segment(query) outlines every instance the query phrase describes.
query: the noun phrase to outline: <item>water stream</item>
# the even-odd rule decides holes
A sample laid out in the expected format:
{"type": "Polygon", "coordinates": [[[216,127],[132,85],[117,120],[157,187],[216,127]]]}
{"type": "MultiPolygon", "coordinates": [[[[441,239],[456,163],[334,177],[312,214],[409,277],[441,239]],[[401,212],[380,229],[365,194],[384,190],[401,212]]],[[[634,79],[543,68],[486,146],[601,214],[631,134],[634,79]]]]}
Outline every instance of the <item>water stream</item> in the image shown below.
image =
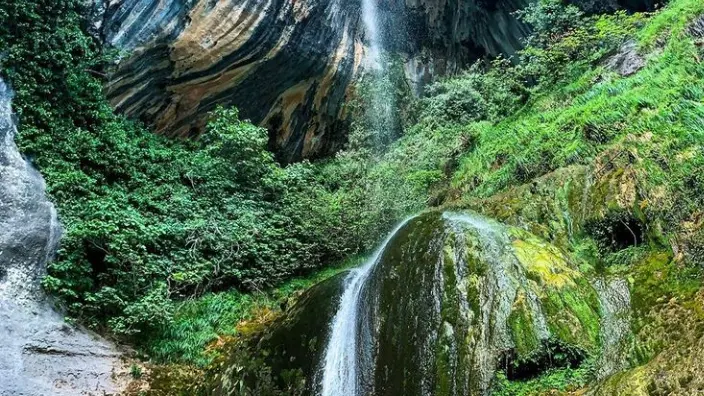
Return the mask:
{"type": "Polygon", "coordinates": [[[363,287],[388,244],[403,226],[413,218],[408,218],[399,224],[390,234],[368,261],[361,267],[350,272],[345,281],[345,290],[342,296],[338,310],[332,322],[330,338],[325,353],[322,384],[322,396],[353,396],[358,394],[359,385],[357,352],[358,328],[358,318],[361,311],[361,296],[363,287]]]}
{"type": "Polygon", "coordinates": [[[381,60],[381,37],[379,25],[379,15],[376,0],[362,0],[362,21],[366,31],[368,43],[368,52],[365,56],[365,60],[369,68],[373,70],[382,71],[383,67],[381,60]]]}

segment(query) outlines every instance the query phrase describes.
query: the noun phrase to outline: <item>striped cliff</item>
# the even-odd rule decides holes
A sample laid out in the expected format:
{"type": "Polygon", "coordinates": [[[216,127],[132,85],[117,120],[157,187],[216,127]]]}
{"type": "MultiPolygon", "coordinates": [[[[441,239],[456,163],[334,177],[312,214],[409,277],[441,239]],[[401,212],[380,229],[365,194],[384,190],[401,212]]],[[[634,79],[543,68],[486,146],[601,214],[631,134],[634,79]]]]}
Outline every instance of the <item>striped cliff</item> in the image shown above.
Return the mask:
{"type": "MultiPolygon", "coordinates": [[[[108,97],[116,109],[130,117],[144,121],[158,133],[182,137],[197,136],[202,130],[209,112],[219,105],[237,106],[244,117],[267,128],[270,133],[271,146],[283,162],[327,156],[345,144],[348,119],[344,104],[352,93],[352,85],[364,71],[362,60],[368,45],[360,10],[362,0],[93,0],[94,31],[105,44],[121,51],[122,55],[106,87],[108,97]]],[[[529,0],[377,0],[386,50],[399,55],[405,60],[405,72],[411,86],[419,92],[423,84],[437,77],[450,73],[485,55],[510,54],[520,47],[527,30],[515,17],[514,11],[526,5],[529,0]]],[[[656,0],[573,0],[590,13],[624,8],[637,10],[652,8],[656,0]]]]}
{"type": "MultiPolygon", "coordinates": [[[[351,93],[352,84],[363,72],[362,61],[366,48],[365,28],[360,20],[360,0],[107,0],[95,4],[95,27],[104,43],[121,50],[122,56],[106,87],[109,99],[118,111],[147,123],[158,133],[182,137],[199,135],[209,114],[217,105],[238,106],[242,116],[266,127],[270,132],[272,146],[283,162],[328,155],[339,149],[346,140],[347,116],[343,105],[351,93]]],[[[501,0],[489,5],[485,1],[435,0],[393,0],[379,2],[381,18],[387,32],[393,32],[385,41],[389,49],[406,59],[406,73],[410,82],[418,87],[435,76],[450,72],[482,56],[513,51],[519,47],[526,29],[511,15],[525,0],[501,0]]]]}

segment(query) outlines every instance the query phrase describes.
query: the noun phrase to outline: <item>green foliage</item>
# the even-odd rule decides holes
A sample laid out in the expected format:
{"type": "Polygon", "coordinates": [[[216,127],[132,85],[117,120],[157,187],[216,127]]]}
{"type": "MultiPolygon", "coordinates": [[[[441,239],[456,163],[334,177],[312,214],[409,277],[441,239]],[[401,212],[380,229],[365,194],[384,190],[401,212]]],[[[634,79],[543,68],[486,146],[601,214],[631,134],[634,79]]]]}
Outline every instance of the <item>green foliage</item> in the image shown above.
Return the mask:
{"type": "MultiPolygon", "coordinates": [[[[572,81],[559,84],[548,91],[535,91],[531,103],[514,116],[495,124],[477,123],[466,126],[478,136],[475,149],[463,156],[459,169],[454,176],[453,185],[464,192],[485,196],[489,196],[510,186],[523,183],[561,167],[591,162],[599,152],[629,135],[636,137],[658,133],[644,140],[632,138],[626,142],[630,150],[643,150],[638,157],[644,159],[645,152],[656,150],[660,164],[663,158],[676,158],[675,152],[665,153],[670,146],[675,150],[692,150],[697,144],[691,138],[702,130],[691,120],[698,117],[700,104],[698,95],[701,67],[694,63],[696,50],[690,40],[673,40],[664,54],[635,76],[627,79],[619,78],[609,71],[599,67],[588,70],[572,81]],[[675,148],[669,144],[676,142],[684,147],[675,148]],[[691,101],[692,93],[697,99],[691,101]]],[[[662,176],[661,185],[676,185],[670,175],[656,170],[663,167],[652,163],[652,170],[647,177],[654,179],[662,176]]],[[[621,17],[617,15],[612,17],[601,17],[600,22],[614,17],[614,24],[621,17]]],[[[689,162],[693,165],[696,161],[693,157],[689,162]]],[[[671,168],[678,175],[677,166],[671,168]]]]}
{"type": "Polygon", "coordinates": [[[624,11],[606,15],[587,16],[579,9],[560,0],[542,0],[533,3],[518,14],[528,24],[533,28],[534,32],[528,39],[526,48],[518,53],[519,63],[518,68],[526,81],[538,83],[540,90],[548,90],[550,86],[566,80],[576,79],[594,64],[619,47],[625,40],[633,35],[643,23],[643,14],[628,15],[624,11]]]}
{"type": "Polygon", "coordinates": [[[217,293],[208,293],[198,298],[174,303],[173,309],[174,313],[172,320],[154,330],[149,338],[137,340],[139,348],[152,360],[161,363],[173,363],[188,364],[204,367],[211,363],[218,355],[218,349],[208,347],[222,337],[237,335],[236,324],[251,319],[262,309],[277,311],[289,303],[289,299],[294,298],[300,293],[315,284],[336,274],[345,269],[359,264],[359,260],[354,258],[345,262],[343,266],[329,268],[303,278],[295,278],[271,290],[253,293],[242,293],[235,290],[217,293]]]}
{"type": "Polygon", "coordinates": [[[535,396],[560,394],[557,392],[564,392],[578,389],[585,386],[593,377],[593,362],[588,360],[580,366],[576,368],[564,368],[551,370],[535,378],[523,381],[510,381],[503,372],[497,373],[492,391],[492,396],[535,396]]]}
{"type": "Polygon", "coordinates": [[[142,369],[139,365],[133,364],[130,367],[130,375],[131,375],[133,379],[138,379],[142,378],[143,373],[142,369]]]}
{"type": "Polygon", "coordinates": [[[57,205],[65,233],[57,259],[51,265],[43,286],[65,303],[70,314],[92,327],[105,326],[114,333],[146,337],[173,323],[177,307],[174,302],[225,289],[248,291],[272,286],[339,260],[364,248],[358,235],[377,238],[367,230],[348,227],[352,213],[321,181],[312,164],[304,163],[282,169],[266,149],[267,131],[240,119],[235,109],[216,109],[204,135],[199,141],[173,141],[153,134],[143,127],[114,114],[102,93],[101,71],[107,57],[81,27],[82,0],[30,0],[1,7],[0,45],[3,49],[2,72],[16,90],[15,108],[21,121],[17,144],[45,176],[49,193],[57,205]]]}
{"type": "Polygon", "coordinates": [[[481,63],[476,63],[468,70],[459,76],[440,81],[428,87],[426,91],[426,97],[420,100],[420,121],[427,126],[434,126],[448,124],[454,124],[465,125],[470,122],[487,120],[496,121],[513,113],[526,101],[528,92],[520,80],[521,76],[516,73],[516,69],[507,60],[500,58],[493,61],[489,68],[483,68],[481,63]]]}

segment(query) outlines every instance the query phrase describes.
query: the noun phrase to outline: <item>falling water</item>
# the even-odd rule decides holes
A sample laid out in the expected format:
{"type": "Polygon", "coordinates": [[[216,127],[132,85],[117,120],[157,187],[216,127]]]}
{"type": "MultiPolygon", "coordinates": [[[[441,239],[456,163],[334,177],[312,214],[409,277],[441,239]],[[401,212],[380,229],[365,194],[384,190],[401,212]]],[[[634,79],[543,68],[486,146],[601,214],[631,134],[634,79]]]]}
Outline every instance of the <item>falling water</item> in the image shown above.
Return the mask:
{"type": "Polygon", "coordinates": [[[379,27],[379,21],[378,10],[376,2],[378,0],[362,0],[362,18],[366,31],[369,44],[368,54],[366,56],[366,61],[372,70],[382,71],[383,67],[381,60],[381,37],[379,27]]]}
{"type": "Polygon", "coordinates": [[[408,218],[399,224],[389,235],[369,260],[361,267],[350,272],[345,281],[345,290],[341,298],[340,304],[336,314],[332,321],[330,338],[325,353],[322,383],[322,396],[358,396],[358,362],[357,358],[358,320],[362,290],[370,274],[379,260],[386,247],[402,227],[413,218],[408,218]]]}
{"type": "Polygon", "coordinates": [[[527,302],[532,313],[533,325],[538,339],[545,340],[549,338],[548,326],[537,295],[527,284],[528,280],[524,269],[510,249],[511,241],[502,226],[476,214],[445,212],[442,217],[452,223],[465,226],[475,231],[481,240],[486,257],[488,281],[484,284],[480,297],[481,310],[479,320],[480,331],[475,348],[481,393],[487,395],[497,364],[497,358],[501,351],[510,349],[515,346],[507,323],[520,288],[526,293],[527,302]]]}

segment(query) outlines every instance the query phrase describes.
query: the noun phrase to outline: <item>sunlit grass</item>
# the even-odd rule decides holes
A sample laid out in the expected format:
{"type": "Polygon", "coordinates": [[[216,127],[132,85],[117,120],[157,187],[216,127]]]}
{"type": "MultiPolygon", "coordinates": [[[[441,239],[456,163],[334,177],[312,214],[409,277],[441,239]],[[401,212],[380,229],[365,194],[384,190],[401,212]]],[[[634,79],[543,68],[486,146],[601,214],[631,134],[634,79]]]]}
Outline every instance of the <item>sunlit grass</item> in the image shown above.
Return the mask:
{"type": "MultiPolygon", "coordinates": [[[[665,47],[652,55],[644,69],[632,77],[623,78],[601,66],[594,67],[575,80],[546,93],[538,93],[537,97],[517,115],[495,125],[479,123],[466,126],[478,137],[476,146],[462,157],[459,168],[453,177],[453,187],[465,194],[489,196],[511,186],[524,183],[534,178],[564,166],[589,163],[606,148],[621,141],[627,136],[654,135],[660,149],[671,148],[667,155],[675,156],[679,150],[692,150],[688,146],[701,144],[702,118],[702,100],[704,92],[704,67],[699,61],[699,50],[691,38],[677,35],[670,38],[665,47]],[[665,142],[677,143],[676,147],[665,142]]],[[[688,0],[680,0],[648,22],[642,36],[644,40],[657,32],[662,32],[661,25],[676,25],[672,32],[679,32],[699,13],[704,12],[704,3],[688,0]]],[[[643,144],[642,151],[652,150],[653,144],[643,144]]]]}

